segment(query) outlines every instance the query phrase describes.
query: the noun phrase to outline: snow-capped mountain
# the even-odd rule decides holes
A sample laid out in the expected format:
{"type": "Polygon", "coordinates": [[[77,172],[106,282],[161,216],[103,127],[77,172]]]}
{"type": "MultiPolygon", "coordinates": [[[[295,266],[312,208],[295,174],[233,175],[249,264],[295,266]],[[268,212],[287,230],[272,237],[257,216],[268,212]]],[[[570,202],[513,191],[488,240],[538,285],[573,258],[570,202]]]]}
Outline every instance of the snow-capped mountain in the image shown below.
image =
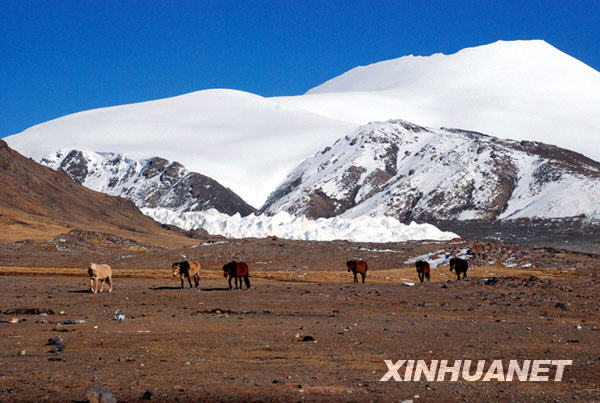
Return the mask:
{"type": "Polygon", "coordinates": [[[425,57],[411,55],[355,68],[310,90],[302,97],[280,99],[286,106],[298,108],[331,118],[361,124],[398,118],[429,127],[454,127],[476,131],[502,138],[545,142],[581,153],[600,162],[600,144],[597,140],[600,132],[600,73],[542,40],[500,41],[487,45],[464,49],[451,55],[437,54],[425,57]]]}
{"type": "Polygon", "coordinates": [[[451,55],[409,56],[354,69],[331,80],[301,96],[267,98],[239,91],[221,89],[201,91],[167,99],[86,111],[59,118],[30,128],[21,133],[5,138],[9,145],[24,154],[37,160],[60,149],[77,149],[125,153],[135,159],[146,159],[156,156],[180,162],[190,170],[203,173],[231,189],[252,205],[261,206],[270,194],[302,160],[368,122],[402,119],[429,127],[458,127],[516,140],[542,141],[576,151],[600,161],[600,73],[542,41],[511,41],[465,49],[451,55]]]}
{"type": "Polygon", "coordinates": [[[231,215],[238,213],[245,216],[253,212],[254,208],[246,203],[237,195],[214,180],[198,173],[190,172],[181,164],[158,157],[142,160],[131,159],[121,154],[92,152],[77,150],[62,150],[42,158],[41,163],[53,169],[66,171],[73,180],[91,189],[132,200],[139,208],[163,208],[177,214],[185,212],[200,211],[212,209],[231,215]]]}
{"type": "Polygon", "coordinates": [[[312,218],[338,216],[346,218],[387,215],[404,221],[417,220],[429,221],[478,219],[482,220],[509,219],[526,217],[557,218],[583,216],[600,222],[600,164],[580,154],[539,142],[504,140],[474,132],[452,129],[430,129],[399,120],[380,123],[371,123],[338,140],[299,165],[279,188],[271,194],[261,211],[271,215],[283,211],[312,218]]]}

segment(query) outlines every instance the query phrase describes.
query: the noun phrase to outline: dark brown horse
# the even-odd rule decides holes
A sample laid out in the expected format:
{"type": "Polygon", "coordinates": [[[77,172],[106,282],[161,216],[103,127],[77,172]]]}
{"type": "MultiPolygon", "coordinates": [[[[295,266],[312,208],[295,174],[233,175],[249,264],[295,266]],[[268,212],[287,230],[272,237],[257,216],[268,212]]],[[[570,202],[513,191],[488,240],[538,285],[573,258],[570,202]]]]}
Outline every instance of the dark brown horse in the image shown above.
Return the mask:
{"type": "Polygon", "coordinates": [[[366,262],[361,260],[351,260],[346,262],[348,272],[352,272],[354,276],[354,283],[358,283],[357,274],[358,273],[360,273],[362,278],[362,283],[366,282],[365,281],[368,266],[366,262]]]}
{"type": "Polygon", "coordinates": [[[450,271],[455,271],[457,276],[457,279],[460,280],[460,274],[463,273],[463,279],[467,278],[468,262],[465,260],[460,258],[454,257],[450,259],[449,263],[450,267],[449,266],[450,271]]]}
{"type": "Polygon", "coordinates": [[[430,266],[428,262],[426,261],[420,260],[416,262],[415,261],[416,270],[420,281],[423,282],[425,278],[429,281],[430,281],[430,266]]]}
{"type": "Polygon", "coordinates": [[[224,277],[229,277],[228,279],[229,289],[232,289],[232,285],[231,282],[232,278],[235,279],[235,289],[238,289],[238,279],[239,281],[239,289],[242,289],[242,279],[243,279],[248,289],[250,288],[249,271],[248,265],[244,262],[231,261],[223,266],[224,277]]]}

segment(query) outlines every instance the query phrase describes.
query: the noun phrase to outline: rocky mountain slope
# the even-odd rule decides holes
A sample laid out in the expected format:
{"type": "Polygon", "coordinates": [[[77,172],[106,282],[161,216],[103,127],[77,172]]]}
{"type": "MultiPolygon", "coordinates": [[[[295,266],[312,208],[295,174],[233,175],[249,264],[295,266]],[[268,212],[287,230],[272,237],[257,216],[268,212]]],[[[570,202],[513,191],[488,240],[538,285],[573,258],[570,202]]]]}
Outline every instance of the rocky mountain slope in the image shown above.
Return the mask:
{"type": "Polygon", "coordinates": [[[130,159],[122,154],[92,152],[77,150],[66,151],[62,150],[47,156],[41,160],[42,164],[56,170],[65,170],[73,180],[91,189],[131,200],[140,208],[164,208],[179,213],[212,209],[231,215],[238,213],[244,216],[254,212],[254,208],[243,201],[240,197],[211,178],[195,172],[189,172],[182,164],[157,157],[141,160],[130,159]]]}
{"type": "Polygon", "coordinates": [[[166,246],[172,242],[181,244],[183,238],[173,232],[165,230],[160,224],[141,213],[131,201],[90,190],[76,183],[65,172],[57,172],[41,165],[9,148],[5,142],[0,140],[0,229],[3,243],[26,239],[47,240],[59,234],[75,230],[109,232],[127,238],[134,238],[149,243],[159,243],[166,246]]]}
{"type": "Polygon", "coordinates": [[[399,120],[380,123],[372,123],[341,139],[300,164],[280,187],[271,194],[261,211],[271,215],[283,211],[313,218],[339,216],[347,218],[369,215],[388,215],[404,221],[473,220],[491,221],[496,219],[584,217],[600,221],[600,164],[577,153],[538,142],[504,140],[474,132],[452,129],[432,129],[399,120]]]}

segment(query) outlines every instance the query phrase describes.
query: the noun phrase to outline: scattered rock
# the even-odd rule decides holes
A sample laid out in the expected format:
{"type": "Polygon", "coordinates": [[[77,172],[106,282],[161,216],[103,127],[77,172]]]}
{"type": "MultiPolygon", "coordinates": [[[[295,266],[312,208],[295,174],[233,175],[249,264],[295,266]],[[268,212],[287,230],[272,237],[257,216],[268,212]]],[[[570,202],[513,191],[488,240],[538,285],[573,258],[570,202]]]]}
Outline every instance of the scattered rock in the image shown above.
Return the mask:
{"type": "Polygon", "coordinates": [[[144,392],[140,398],[142,400],[151,400],[152,398],[156,393],[154,390],[148,390],[144,392]]]}
{"type": "Polygon", "coordinates": [[[116,399],[113,397],[111,389],[104,387],[97,387],[89,386],[85,391],[86,396],[90,403],[116,403],[116,399]]]}
{"type": "Polygon", "coordinates": [[[48,341],[47,345],[51,345],[52,347],[50,351],[49,352],[53,353],[57,353],[62,352],[65,350],[66,346],[61,336],[56,336],[56,337],[48,339],[48,341]]]}
{"type": "Polygon", "coordinates": [[[64,321],[58,322],[59,325],[70,325],[86,323],[86,321],[84,320],[66,320],[64,321]]]}
{"type": "Polygon", "coordinates": [[[562,309],[560,310],[566,311],[568,310],[567,306],[564,303],[558,302],[555,304],[555,308],[562,309]]]}
{"type": "Polygon", "coordinates": [[[492,277],[488,278],[485,278],[482,280],[485,285],[489,285],[492,286],[497,284],[498,282],[498,278],[496,277],[492,277]]]}
{"type": "Polygon", "coordinates": [[[43,308],[16,308],[18,309],[13,309],[2,312],[3,314],[12,315],[40,315],[44,314],[47,316],[48,314],[53,315],[54,313],[52,310],[43,308]]]}
{"type": "Polygon", "coordinates": [[[25,356],[26,354],[26,350],[20,350],[18,354],[18,356],[25,356]]]}
{"type": "Polygon", "coordinates": [[[300,341],[305,342],[311,341],[315,341],[315,338],[312,336],[308,335],[303,337],[300,339],[300,341]]]}

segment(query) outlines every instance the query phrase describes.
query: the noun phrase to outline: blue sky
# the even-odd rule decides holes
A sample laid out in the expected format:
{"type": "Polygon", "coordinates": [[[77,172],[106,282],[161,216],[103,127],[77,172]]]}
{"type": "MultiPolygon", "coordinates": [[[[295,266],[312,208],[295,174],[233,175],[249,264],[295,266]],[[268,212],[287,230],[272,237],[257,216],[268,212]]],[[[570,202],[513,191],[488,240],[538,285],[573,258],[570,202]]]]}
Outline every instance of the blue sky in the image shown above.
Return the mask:
{"type": "Polygon", "coordinates": [[[19,132],[30,126],[70,113],[88,109],[167,97],[208,88],[234,88],[266,96],[299,94],[353,67],[410,54],[453,53],[465,47],[511,39],[542,39],[600,71],[600,0],[530,1],[395,0],[251,1],[181,1],[0,0],[0,137],[19,132]]]}

